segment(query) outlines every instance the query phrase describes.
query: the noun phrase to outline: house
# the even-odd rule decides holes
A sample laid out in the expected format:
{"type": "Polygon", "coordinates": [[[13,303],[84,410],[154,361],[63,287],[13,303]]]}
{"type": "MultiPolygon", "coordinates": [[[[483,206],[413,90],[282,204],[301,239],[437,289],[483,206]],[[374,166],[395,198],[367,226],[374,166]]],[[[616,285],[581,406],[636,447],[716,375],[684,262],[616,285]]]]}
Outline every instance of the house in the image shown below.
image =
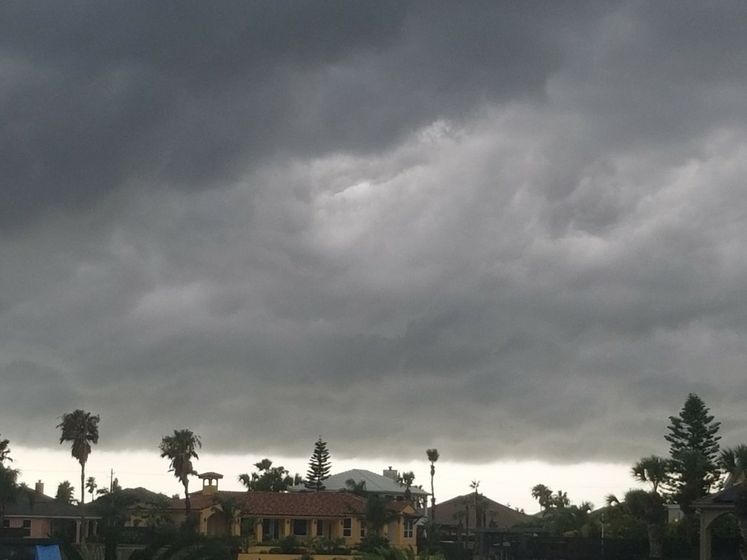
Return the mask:
{"type": "Polygon", "coordinates": [[[469,493],[436,504],[434,521],[444,530],[457,537],[464,533],[468,534],[477,529],[488,529],[505,530],[516,526],[534,522],[534,518],[490,499],[481,494],[469,493]]]}
{"type": "MultiPolygon", "coordinates": [[[[249,537],[257,544],[275,545],[284,538],[292,536],[301,544],[317,538],[324,538],[341,542],[347,547],[356,547],[366,535],[366,499],[348,492],[333,491],[313,492],[273,492],[219,491],[217,482],[223,477],[215,473],[205,473],[200,476],[204,483],[200,491],[190,494],[190,504],[201,534],[213,536],[231,535],[249,537]]],[[[410,502],[393,500],[385,503],[391,518],[379,531],[380,535],[386,537],[392,546],[404,548],[416,547],[415,523],[420,516],[410,502]]],[[[185,521],[185,498],[172,499],[164,510],[176,525],[185,521]]],[[[132,506],[128,526],[136,526],[143,523],[142,505],[132,506]]]]}
{"type": "Polygon", "coordinates": [[[738,495],[741,486],[747,483],[744,481],[738,481],[732,484],[731,479],[727,479],[724,490],[708,495],[693,502],[693,505],[699,513],[700,527],[700,536],[699,540],[700,554],[699,556],[700,560],[710,560],[712,557],[712,527],[714,522],[720,517],[727,514],[735,514],[738,495]]]}
{"type": "MultiPolygon", "coordinates": [[[[60,537],[79,542],[81,525],[80,510],[76,505],[59,502],[53,498],[44,494],[44,484],[40,481],[35,484],[35,488],[26,492],[20,492],[15,501],[6,505],[5,516],[2,523],[2,529],[6,529],[22,538],[41,539],[52,537],[60,537]]],[[[90,535],[95,534],[99,517],[86,514],[86,534],[90,535]]]]}
{"type": "MultiPolygon", "coordinates": [[[[424,508],[427,496],[430,494],[421,488],[413,486],[408,489],[402,484],[398,482],[399,472],[389,467],[384,470],[382,475],[363,469],[353,469],[332,475],[324,481],[325,491],[334,492],[350,490],[348,483],[351,479],[356,484],[365,483],[361,493],[367,495],[375,495],[388,500],[403,500],[407,499],[413,503],[417,509],[424,508]]],[[[309,492],[302,483],[289,488],[289,492],[309,492]]]]}

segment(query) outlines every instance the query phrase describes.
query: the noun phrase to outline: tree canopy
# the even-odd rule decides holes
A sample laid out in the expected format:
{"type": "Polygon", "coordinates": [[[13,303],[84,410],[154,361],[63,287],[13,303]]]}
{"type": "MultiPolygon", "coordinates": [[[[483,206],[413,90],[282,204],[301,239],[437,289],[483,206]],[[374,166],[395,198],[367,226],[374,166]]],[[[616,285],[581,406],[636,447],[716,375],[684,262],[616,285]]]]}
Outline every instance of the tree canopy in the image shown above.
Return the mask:
{"type": "Polygon", "coordinates": [[[303,481],[302,477],[298,474],[291,476],[289,472],[285,467],[281,466],[274,467],[270,459],[266,458],[261,461],[254,464],[257,470],[250,474],[242,474],[238,476],[238,480],[250,491],[260,491],[281,492],[285,491],[290,487],[303,481]]]}
{"type": "Polygon", "coordinates": [[[435,467],[435,463],[439,460],[440,456],[438,450],[435,448],[426,449],[426,454],[427,458],[430,463],[430,471],[431,493],[431,520],[435,519],[436,503],[434,485],[435,467]]]}
{"type": "Polygon", "coordinates": [[[680,506],[691,522],[694,512],[691,505],[695,500],[708,494],[709,490],[718,482],[720,471],[717,461],[719,453],[719,434],[720,422],[716,422],[703,401],[698,395],[690,392],[678,416],[669,416],[670,423],[665,438],[670,444],[670,454],[668,483],[673,498],[680,506]]]}
{"type": "Polygon", "coordinates": [[[631,470],[633,477],[640,482],[648,482],[652,484],[652,491],[658,494],[658,490],[661,485],[666,484],[669,479],[670,462],[666,459],[655,455],[651,455],[643,458],[634,464],[631,470]]]}
{"type": "Polygon", "coordinates": [[[55,501],[69,504],[73,503],[74,499],[74,495],[75,487],[68,481],[66,480],[59,483],[57,489],[55,497],[55,501]]]}
{"type": "Polygon", "coordinates": [[[196,449],[201,448],[201,438],[188,429],[182,429],[180,430],[174,430],[173,434],[164,436],[159,446],[162,458],[168,458],[170,462],[169,469],[182,484],[184,488],[185,496],[185,507],[188,519],[191,509],[188,487],[189,487],[189,476],[196,474],[195,470],[192,463],[192,459],[199,459],[196,449]]]}
{"type": "Polygon", "coordinates": [[[593,504],[587,501],[572,505],[566,492],[560,490],[553,492],[551,488],[543,484],[537,484],[532,489],[532,496],[538,500],[542,509],[541,522],[550,533],[556,535],[588,537],[598,532],[598,520],[592,517],[593,504]]]}
{"type": "MultiPolygon", "coordinates": [[[[6,504],[14,502],[18,492],[19,487],[17,481],[19,472],[17,469],[13,469],[5,465],[0,460],[0,523],[2,522],[5,516],[6,504]]],[[[7,460],[8,456],[4,459],[7,460]]]]}
{"type": "Polygon", "coordinates": [[[327,448],[327,444],[321,437],[315,442],[314,449],[311,456],[305,482],[305,487],[311,490],[320,491],[325,489],[324,480],[329,478],[331,469],[330,454],[327,448]]]}
{"type": "Polygon", "coordinates": [[[0,439],[0,464],[4,463],[5,461],[12,462],[12,458],[10,456],[10,449],[9,445],[10,443],[8,439],[0,439]]]}

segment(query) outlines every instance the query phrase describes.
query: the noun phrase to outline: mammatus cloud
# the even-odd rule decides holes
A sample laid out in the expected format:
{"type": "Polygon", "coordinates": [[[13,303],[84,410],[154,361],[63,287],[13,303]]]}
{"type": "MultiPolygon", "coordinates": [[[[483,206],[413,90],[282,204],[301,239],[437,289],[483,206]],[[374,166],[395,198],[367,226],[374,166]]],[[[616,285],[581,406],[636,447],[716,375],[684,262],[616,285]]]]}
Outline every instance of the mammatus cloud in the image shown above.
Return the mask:
{"type": "Polygon", "coordinates": [[[727,2],[705,14],[698,4],[597,3],[567,7],[486,3],[462,11],[447,3],[272,3],[168,10],[151,6],[11,4],[3,7],[0,65],[8,77],[0,90],[9,118],[0,137],[4,198],[0,206],[0,373],[1,432],[28,445],[55,445],[56,416],[76,406],[102,413],[102,446],[151,448],[163,433],[188,424],[216,451],[264,449],[303,454],[320,432],[341,455],[409,457],[436,445],[443,455],[478,461],[502,457],[629,461],[662,448],[666,420],[694,390],[724,423],[725,441],[744,441],[745,287],[747,260],[742,244],[747,198],[741,189],[747,166],[745,83],[745,7],[727,2]]]}

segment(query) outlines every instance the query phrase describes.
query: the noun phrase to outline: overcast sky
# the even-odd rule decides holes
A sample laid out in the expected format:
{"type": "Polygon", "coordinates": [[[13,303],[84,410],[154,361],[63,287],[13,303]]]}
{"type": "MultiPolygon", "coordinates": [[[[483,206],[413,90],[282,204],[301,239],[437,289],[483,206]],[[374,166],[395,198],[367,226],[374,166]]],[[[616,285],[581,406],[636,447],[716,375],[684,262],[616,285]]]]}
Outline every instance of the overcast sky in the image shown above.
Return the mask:
{"type": "Polygon", "coordinates": [[[0,434],[27,448],[57,447],[59,415],[79,407],[101,414],[101,450],[154,449],[163,434],[190,426],[213,452],[306,457],[320,434],[341,458],[383,458],[384,463],[424,460],[424,448],[438,447],[443,460],[477,464],[500,460],[537,460],[555,464],[610,462],[628,465],[645,454],[666,452],[664,429],[691,391],[699,394],[721,422],[725,444],[747,443],[747,189],[747,3],[726,1],[426,2],[50,2],[22,0],[0,4],[0,434]]]}

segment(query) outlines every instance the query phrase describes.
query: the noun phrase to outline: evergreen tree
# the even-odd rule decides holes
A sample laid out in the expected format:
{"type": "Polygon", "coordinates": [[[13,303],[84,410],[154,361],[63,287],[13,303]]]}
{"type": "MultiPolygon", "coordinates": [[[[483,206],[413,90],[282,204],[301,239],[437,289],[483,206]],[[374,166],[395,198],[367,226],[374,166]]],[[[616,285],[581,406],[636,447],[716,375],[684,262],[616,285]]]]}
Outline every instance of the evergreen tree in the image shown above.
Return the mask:
{"type": "Polygon", "coordinates": [[[315,444],[313,453],[310,458],[305,485],[306,488],[311,490],[320,491],[325,489],[324,480],[328,479],[331,468],[330,458],[330,454],[327,448],[327,443],[322,440],[321,435],[315,444]]]}
{"type": "Polygon", "coordinates": [[[676,501],[682,506],[684,512],[694,500],[706,495],[719,479],[720,473],[718,462],[720,437],[718,433],[721,422],[716,422],[701,398],[691,392],[678,416],[670,416],[670,424],[665,438],[670,444],[670,448],[672,479],[670,484],[676,501]]]}
{"type": "Polygon", "coordinates": [[[718,482],[720,471],[717,461],[719,452],[719,434],[720,422],[715,422],[713,416],[709,414],[709,409],[698,395],[690,393],[678,416],[670,416],[670,424],[665,438],[670,444],[669,474],[667,484],[671,498],[680,506],[685,517],[685,536],[691,546],[695,547],[698,528],[696,513],[693,503],[698,499],[707,495],[712,486],[718,482]]]}

